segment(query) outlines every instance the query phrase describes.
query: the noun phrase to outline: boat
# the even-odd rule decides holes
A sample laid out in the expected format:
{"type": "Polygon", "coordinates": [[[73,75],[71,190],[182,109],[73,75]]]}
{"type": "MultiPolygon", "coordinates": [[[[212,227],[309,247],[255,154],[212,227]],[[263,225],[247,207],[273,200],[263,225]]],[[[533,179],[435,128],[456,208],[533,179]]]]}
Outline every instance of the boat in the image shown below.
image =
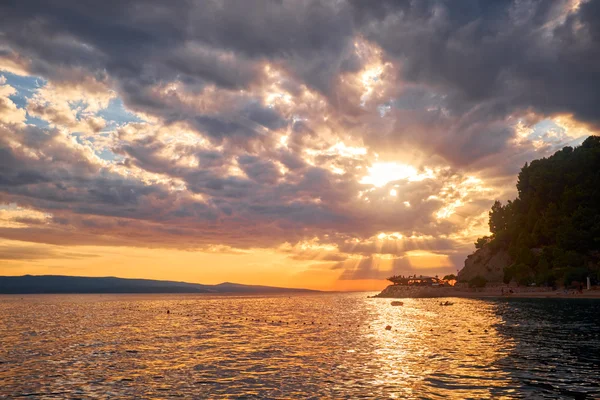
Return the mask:
{"type": "Polygon", "coordinates": [[[454,304],[454,303],[447,301],[444,303],[445,302],[440,302],[440,306],[450,306],[454,304]]]}
{"type": "Polygon", "coordinates": [[[393,306],[402,306],[404,303],[401,301],[392,301],[391,304],[393,306]]]}

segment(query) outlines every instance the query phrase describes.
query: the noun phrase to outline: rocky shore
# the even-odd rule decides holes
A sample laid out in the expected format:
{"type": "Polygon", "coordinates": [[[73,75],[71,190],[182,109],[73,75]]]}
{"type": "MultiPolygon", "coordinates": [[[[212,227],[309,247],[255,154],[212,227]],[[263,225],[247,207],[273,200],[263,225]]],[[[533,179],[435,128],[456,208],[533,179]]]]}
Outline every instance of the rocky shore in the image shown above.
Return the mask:
{"type": "Polygon", "coordinates": [[[600,298],[600,290],[585,290],[581,293],[571,290],[567,291],[559,290],[554,291],[548,288],[533,288],[529,287],[519,288],[510,288],[514,293],[509,293],[509,288],[504,288],[504,294],[501,287],[495,287],[472,289],[468,288],[448,287],[412,287],[397,285],[389,285],[380,293],[372,297],[377,298],[430,298],[451,297],[474,298],[497,297],[532,298],[600,298]]]}

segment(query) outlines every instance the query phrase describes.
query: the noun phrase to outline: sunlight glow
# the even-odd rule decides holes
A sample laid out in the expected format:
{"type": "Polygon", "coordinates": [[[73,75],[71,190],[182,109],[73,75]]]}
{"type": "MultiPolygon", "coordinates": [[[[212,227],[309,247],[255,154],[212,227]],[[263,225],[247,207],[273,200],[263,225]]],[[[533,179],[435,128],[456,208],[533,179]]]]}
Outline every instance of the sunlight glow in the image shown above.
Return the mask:
{"type": "MultiPolygon", "coordinates": [[[[419,174],[416,168],[409,165],[392,162],[379,162],[374,164],[370,167],[368,167],[369,175],[363,177],[360,183],[373,185],[377,187],[382,187],[391,182],[406,179],[410,181],[420,181],[431,176],[430,170],[423,174],[419,174]]],[[[390,192],[391,196],[396,194],[390,192]]]]}
{"type": "Polygon", "coordinates": [[[386,240],[399,240],[403,238],[404,237],[401,233],[397,232],[393,232],[389,233],[382,232],[377,235],[377,239],[381,240],[385,239],[386,240]]]}
{"type": "Polygon", "coordinates": [[[361,78],[361,82],[363,86],[364,91],[361,97],[361,106],[364,106],[366,102],[370,97],[374,91],[374,87],[378,82],[383,71],[383,68],[380,64],[375,66],[367,69],[362,73],[361,78]]]}
{"type": "Polygon", "coordinates": [[[367,148],[362,147],[347,146],[344,142],[339,142],[327,150],[328,153],[333,154],[337,154],[343,157],[359,157],[367,154],[367,148]]]}
{"type": "MultiPolygon", "coordinates": [[[[446,198],[448,202],[435,213],[436,219],[446,219],[457,213],[457,209],[465,205],[465,201],[470,194],[489,191],[489,189],[483,186],[482,180],[476,177],[469,176],[461,182],[457,184],[451,184],[443,188],[441,193],[445,195],[453,194],[446,198]]],[[[436,196],[430,196],[430,198],[435,197],[436,196]]]]}
{"type": "Polygon", "coordinates": [[[289,135],[282,135],[279,140],[280,145],[283,147],[287,147],[289,138],[289,135]]]}
{"type": "Polygon", "coordinates": [[[304,151],[308,156],[313,157],[325,155],[330,156],[337,156],[346,158],[350,158],[359,160],[363,158],[367,153],[367,149],[363,147],[355,146],[349,146],[344,143],[340,141],[325,150],[321,149],[305,149],[304,151]]]}

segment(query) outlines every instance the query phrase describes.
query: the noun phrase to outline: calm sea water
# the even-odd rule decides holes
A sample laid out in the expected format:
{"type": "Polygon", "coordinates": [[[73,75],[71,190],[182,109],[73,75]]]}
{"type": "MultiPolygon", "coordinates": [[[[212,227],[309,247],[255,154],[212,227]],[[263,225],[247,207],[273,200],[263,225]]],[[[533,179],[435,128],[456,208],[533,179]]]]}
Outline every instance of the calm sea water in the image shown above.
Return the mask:
{"type": "Polygon", "coordinates": [[[440,299],[404,300],[404,306],[392,307],[387,299],[367,299],[363,293],[256,297],[214,297],[191,295],[110,295],[0,296],[0,398],[36,397],[49,398],[126,398],[399,398],[600,398],[600,301],[552,299],[520,300],[490,300],[452,299],[454,306],[440,307],[440,299]]]}

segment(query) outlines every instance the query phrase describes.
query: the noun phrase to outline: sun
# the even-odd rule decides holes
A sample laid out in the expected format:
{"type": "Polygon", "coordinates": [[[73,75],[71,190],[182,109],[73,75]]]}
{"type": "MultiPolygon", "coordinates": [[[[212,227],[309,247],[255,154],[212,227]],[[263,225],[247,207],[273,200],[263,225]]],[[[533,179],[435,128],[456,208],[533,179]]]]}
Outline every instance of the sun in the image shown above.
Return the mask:
{"type": "MultiPolygon", "coordinates": [[[[360,183],[373,185],[377,187],[382,187],[391,182],[406,179],[410,181],[418,181],[426,178],[424,176],[418,173],[417,169],[409,165],[396,163],[397,162],[378,162],[367,168],[368,169],[369,174],[361,179],[360,183]]],[[[396,194],[389,193],[394,196],[398,193],[394,191],[396,194]]]]}

